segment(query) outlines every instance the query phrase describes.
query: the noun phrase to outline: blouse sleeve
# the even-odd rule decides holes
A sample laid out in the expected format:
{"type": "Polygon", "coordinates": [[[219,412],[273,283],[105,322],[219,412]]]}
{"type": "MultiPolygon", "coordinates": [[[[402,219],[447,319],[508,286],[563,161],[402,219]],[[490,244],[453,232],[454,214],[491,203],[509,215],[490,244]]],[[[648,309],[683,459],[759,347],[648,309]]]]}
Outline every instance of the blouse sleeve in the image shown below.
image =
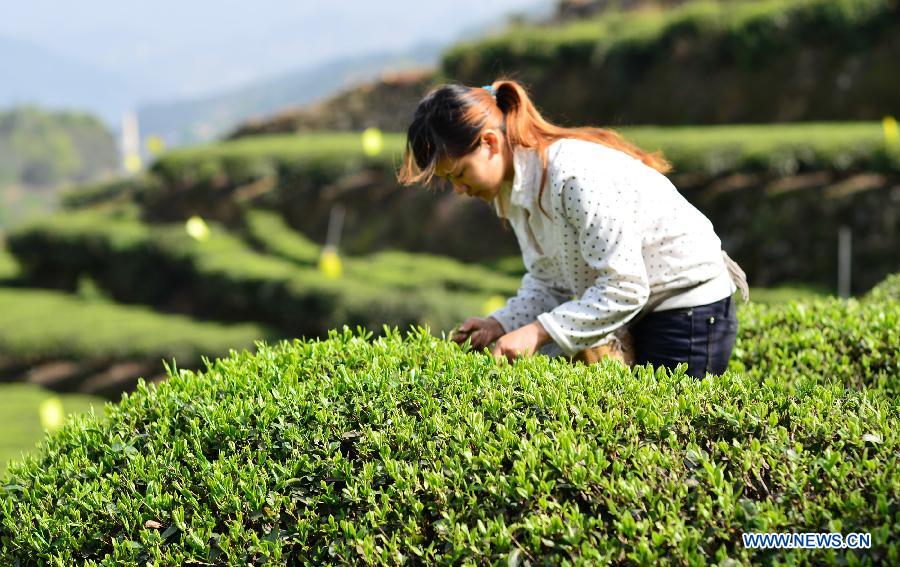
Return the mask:
{"type": "Polygon", "coordinates": [[[540,314],[550,311],[572,295],[554,285],[538,262],[534,265],[533,272],[528,272],[524,275],[519,289],[516,295],[508,300],[505,306],[488,315],[498,321],[503,328],[504,332],[509,333],[527,324],[534,322],[540,314]]]}
{"type": "Polygon", "coordinates": [[[595,281],[580,297],[560,304],[550,311],[539,315],[538,319],[555,342],[572,357],[581,350],[597,345],[607,335],[625,324],[639,312],[649,299],[649,280],[642,254],[642,242],[638,221],[639,205],[637,193],[613,177],[605,179],[600,187],[573,176],[563,182],[561,191],[562,216],[574,226],[581,255],[596,275],[595,281]]]}

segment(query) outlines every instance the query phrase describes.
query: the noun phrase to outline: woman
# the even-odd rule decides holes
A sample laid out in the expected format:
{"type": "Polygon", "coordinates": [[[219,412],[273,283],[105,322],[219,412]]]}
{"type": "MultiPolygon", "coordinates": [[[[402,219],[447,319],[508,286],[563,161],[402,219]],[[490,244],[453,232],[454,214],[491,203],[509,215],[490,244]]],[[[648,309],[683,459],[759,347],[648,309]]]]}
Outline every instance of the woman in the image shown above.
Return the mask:
{"type": "Polygon", "coordinates": [[[551,343],[570,357],[620,338],[627,329],[633,337],[636,363],[671,367],[687,362],[689,374],[700,379],[708,372],[724,372],[736,337],[737,321],[732,299],[736,281],[747,299],[743,273],[725,254],[709,220],[681,196],[664,174],[671,168],[659,153],[646,153],[611,130],[591,127],[563,128],[544,121],[520,83],[502,79],[487,87],[473,88],[452,84],[435,88],[420,101],[408,133],[403,166],[398,177],[401,184],[428,184],[435,176],[450,181],[456,193],[476,197],[493,204],[498,216],[509,220],[518,239],[527,271],[516,296],[485,318],[473,317],[466,320],[452,339],[481,349],[496,341],[492,354],[512,360],[518,355],[531,355],[551,343]]]}

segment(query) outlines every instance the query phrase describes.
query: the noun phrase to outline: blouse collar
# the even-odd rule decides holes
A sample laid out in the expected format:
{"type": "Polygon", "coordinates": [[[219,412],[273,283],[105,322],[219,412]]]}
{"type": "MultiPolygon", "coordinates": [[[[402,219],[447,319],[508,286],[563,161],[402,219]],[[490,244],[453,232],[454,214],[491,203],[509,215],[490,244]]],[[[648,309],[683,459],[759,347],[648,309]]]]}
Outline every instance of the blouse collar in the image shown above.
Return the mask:
{"type": "Polygon", "coordinates": [[[507,203],[516,207],[529,208],[535,202],[543,172],[543,166],[537,150],[531,148],[515,147],[513,153],[514,178],[511,186],[503,187],[494,202],[497,215],[506,219],[509,215],[502,215],[500,208],[500,202],[507,203]]]}

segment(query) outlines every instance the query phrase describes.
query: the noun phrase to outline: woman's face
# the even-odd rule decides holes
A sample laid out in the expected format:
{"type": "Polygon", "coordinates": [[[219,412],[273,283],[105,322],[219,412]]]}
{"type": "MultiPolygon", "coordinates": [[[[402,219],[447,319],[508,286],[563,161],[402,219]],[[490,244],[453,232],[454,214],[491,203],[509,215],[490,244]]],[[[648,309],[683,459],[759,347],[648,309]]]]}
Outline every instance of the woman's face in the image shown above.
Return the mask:
{"type": "Polygon", "coordinates": [[[497,130],[487,129],[482,133],[479,146],[468,154],[456,159],[443,158],[439,163],[436,172],[438,176],[447,180],[452,184],[454,192],[478,198],[490,203],[499,192],[504,182],[512,180],[513,175],[512,160],[502,133],[497,130]]]}

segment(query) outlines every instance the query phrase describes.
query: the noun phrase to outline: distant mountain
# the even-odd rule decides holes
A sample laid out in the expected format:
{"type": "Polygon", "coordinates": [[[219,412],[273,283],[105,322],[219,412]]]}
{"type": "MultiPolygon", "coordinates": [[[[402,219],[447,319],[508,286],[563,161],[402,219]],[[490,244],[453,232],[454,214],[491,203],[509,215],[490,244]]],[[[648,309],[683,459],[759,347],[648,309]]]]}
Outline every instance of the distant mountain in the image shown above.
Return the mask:
{"type": "Polygon", "coordinates": [[[285,108],[303,105],[320,100],[338,91],[376,78],[386,71],[396,71],[437,65],[444,45],[436,43],[425,43],[403,52],[387,52],[355,57],[342,58],[215,96],[188,101],[149,104],[139,107],[138,115],[142,138],[152,135],[160,136],[171,146],[207,141],[226,134],[243,121],[268,115],[285,108]]]}
{"type": "Polygon", "coordinates": [[[226,138],[235,139],[249,136],[324,131],[361,131],[372,126],[388,132],[405,131],[419,101],[433,84],[436,74],[435,68],[386,73],[378,79],[339,92],[315,104],[286,109],[263,119],[247,120],[226,138]]]}
{"type": "Polygon", "coordinates": [[[26,42],[0,36],[0,108],[27,105],[91,112],[98,115],[110,126],[117,126],[124,111],[130,107],[138,89],[121,77],[26,42]]]}
{"type": "Polygon", "coordinates": [[[0,189],[6,184],[14,184],[27,187],[51,188],[62,183],[84,183],[116,171],[118,163],[118,152],[113,136],[96,117],[88,114],[67,112],[51,112],[35,107],[17,107],[9,111],[0,111],[0,189]]]}

